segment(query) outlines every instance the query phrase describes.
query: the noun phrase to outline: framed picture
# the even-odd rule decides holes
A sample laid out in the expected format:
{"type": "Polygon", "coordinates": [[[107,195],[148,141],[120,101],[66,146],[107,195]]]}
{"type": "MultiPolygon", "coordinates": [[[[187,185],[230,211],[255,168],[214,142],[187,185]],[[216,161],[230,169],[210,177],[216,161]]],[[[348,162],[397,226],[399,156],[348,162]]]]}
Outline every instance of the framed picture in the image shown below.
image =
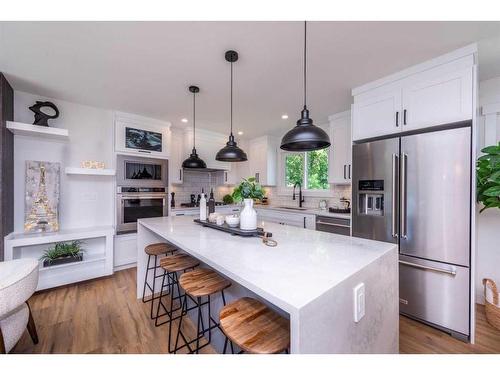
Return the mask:
{"type": "Polygon", "coordinates": [[[115,115],[115,151],[120,154],[133,154],[156,158],[168,158],[168,147],[170,136],[170,123],[117,112],[115,115]]]}
{"type": "Polygon", "coordinates": [[[25,214],[24,229],[26,233],[37,232],[51,232],[59,230],[58,214],[59,202],[60,168],[60,164],[51,162],[39,161],[26,161],[25,180],[25,214]]]}
{"type": "Polygon", "coordinates": [[[150,131],[142,129],[138,129],[130,127],[125,127],[125,143],[127,148],[145,150],[158,152],[162,153],[162,134],[158,132],[150,131]]]}

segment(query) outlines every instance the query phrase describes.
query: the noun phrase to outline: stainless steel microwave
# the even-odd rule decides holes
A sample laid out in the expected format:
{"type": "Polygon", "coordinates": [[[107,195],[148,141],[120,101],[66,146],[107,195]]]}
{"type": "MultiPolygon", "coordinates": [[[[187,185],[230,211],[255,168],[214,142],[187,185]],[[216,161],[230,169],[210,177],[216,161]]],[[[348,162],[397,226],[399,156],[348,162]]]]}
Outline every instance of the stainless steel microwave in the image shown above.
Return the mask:
{"type": "Polygon", "coordinates": [[[124,155],[117,155],[117,186],[140,187],[145,187],[156,188],[167,187],[168,183],[168,161],[164,159],[149,158],[124,155]]]}

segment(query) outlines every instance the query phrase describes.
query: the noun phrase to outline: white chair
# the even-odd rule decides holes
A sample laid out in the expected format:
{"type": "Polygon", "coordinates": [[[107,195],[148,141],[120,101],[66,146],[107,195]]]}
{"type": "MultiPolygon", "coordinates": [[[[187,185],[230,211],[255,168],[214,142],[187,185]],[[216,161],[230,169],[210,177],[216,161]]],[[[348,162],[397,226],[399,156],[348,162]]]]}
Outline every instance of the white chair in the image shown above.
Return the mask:
{"type": "Polygon", "coordinates": [[[0,262],[0,353],[8,353],[15,345],[21,337],[25,329],[27,329],[34,343],[38,344],[38,338],[34,321],[27,301],[35,291],[38,283],[38,263],[37,259],[26,258],[0,262]]]}

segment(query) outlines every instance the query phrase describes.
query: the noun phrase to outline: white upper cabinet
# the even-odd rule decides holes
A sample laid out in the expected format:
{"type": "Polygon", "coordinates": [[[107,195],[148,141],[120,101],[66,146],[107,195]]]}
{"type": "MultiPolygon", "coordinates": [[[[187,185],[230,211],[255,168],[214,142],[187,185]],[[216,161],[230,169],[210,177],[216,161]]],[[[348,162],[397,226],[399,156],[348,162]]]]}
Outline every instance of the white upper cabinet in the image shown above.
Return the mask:
{"type": "Polygon", "coordinates": [[[352,172],[352,152],[351,129],[351,111],[346,111],[341,113],[333,115],[329,117],[330,127],[330,137],[332,144],[329,150],[329,183],[336,184],[350,184],[352,172]]]}
{"type": "Polygon", "coordinates": [[[473,115],[474,95],[474,54],[477,48],[473,45],[407,69],[403,71],[353,90],[354,100],[352,111],[353,141],[389,135],[401,132],[412,131],[445,124],[472,119],[473,115]]]}
{"type": "Polygon", "coordinates": [[[133,154],[144,157],[165,158],[169,158],[169,147],[168,143],[170,123],[126,113],[119,112],[115,112],[114,127],[115,125],[115,152],[121,154],[133,154]]]}
{"type": "Polygon", "coordinates": [[[402,94],[403,122],[402,130],[405,131],[413,130],[425,127],[449,123],[470,119],[472,118],[473,104],[473,67],[467,67],[458,71],[436,75],[432,71],[421,73],[415,83],[404,87],[402,94]]]}
{"type": "Polygon", "coordinates": [[[254,176],[261,185],[268,186],[275,186],[277,182],[277,157],[278,139],[271,136],[263,136],[249,141],[249,146],[247,154],[248,155],[249,171],[250,176],[254,176]]]}
{"type": "MultiPolygon", "coordinates": [[[[196,149],[199,156],[206,164],[208,168],[226,170],[231,170],[231,163],[227,162],[221,162],[216,160],[215,157],[219,150],[226,145],[228,138],[226,135],[209,131],[202,129],[196,129],[196,149]]],[[[193,129],[186,129],[185,134],[185,139],[184,143],[185,147],[185,158],[187,158],[191,152],[193,143],[193,129]]]]}
{"type": "Polygon", "coordinates": [[[368,138],[372,138],[399,132],[401,121],[401,88],[396,88],[389,91],[383,88],[381,89],[376,89],[368,93],[355,98],[353,106],[353,123],[352,127],[353,131],[353,140],[368,138]]]}
{"type": "Polygon", "coordinates": [[[187,153],[184,151],[186,148],[183,143],[184,139],[183,138],[182,130],[180,129],[171,128],[170,141],[169,173],[169,182],[172,184],[183,184],[183,174],[182,164],[184,160],[188,157],[187,153]]]}

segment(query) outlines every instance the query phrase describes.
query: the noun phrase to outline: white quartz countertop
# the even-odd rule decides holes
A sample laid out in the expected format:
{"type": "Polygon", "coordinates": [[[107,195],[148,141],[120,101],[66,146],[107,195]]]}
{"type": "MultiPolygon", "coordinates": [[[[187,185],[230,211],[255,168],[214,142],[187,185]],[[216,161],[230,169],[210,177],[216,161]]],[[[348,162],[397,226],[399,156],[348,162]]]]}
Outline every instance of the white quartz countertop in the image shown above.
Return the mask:
{"type": "Polygon", "coordinates": [[[139,219],[139,224],[161,237],[174,244],[206,264],[286,311],[295,312],[333,288],[387,253],[396,249],[397,245],[381,242],[269,223],[264,223],[265,229],[273,233],[273,237],[278,243],[278,247],[268,247],[258,238],[245,238],[202,226],[193,222],[193,217],[171,217],[139,219]]]}

